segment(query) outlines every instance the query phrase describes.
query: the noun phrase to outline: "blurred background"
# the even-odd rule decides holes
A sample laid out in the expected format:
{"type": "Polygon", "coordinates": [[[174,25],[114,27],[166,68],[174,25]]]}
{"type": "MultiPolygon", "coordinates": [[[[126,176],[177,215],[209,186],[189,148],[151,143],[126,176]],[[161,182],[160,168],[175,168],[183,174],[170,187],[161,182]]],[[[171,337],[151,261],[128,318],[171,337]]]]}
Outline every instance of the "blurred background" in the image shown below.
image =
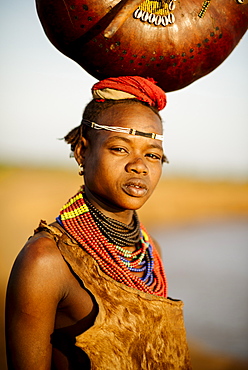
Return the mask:
{"type": "MultiPolygon", "coordinates": [[[[248,120],[247,85],[248,35],[246,34],[226,61],[210,74],[181,90],[168,94],[168,104],[162,113],[165,137],[164,150],[170,161],[164,168],[164,173],[157,190],[147,204],[140,212],[141,219],[161,245],[169,284],[169,296],[185,301],[185,318],[192,356],[194,369],[248,369],[248,363],[248,209],[248,120]]],[[[81,181],[77,174],[77,166],[69,155],[69,148],[60,139],[73,127],[79,124],[83,108],[91,99],[90,88],[96,80],[75,63],[58,52],[47,39],[37,17],[34,2],[10,0],[0,5],[1,86],[0,113],[0,198],[1,202],[0,225],[0,287],[1,299],[0,368],[5,370],[3,324],[4,296],[10,269],[18,252],[41,218],[51,222],[56,216],[61,206],[78,188],[81,181]]]]}

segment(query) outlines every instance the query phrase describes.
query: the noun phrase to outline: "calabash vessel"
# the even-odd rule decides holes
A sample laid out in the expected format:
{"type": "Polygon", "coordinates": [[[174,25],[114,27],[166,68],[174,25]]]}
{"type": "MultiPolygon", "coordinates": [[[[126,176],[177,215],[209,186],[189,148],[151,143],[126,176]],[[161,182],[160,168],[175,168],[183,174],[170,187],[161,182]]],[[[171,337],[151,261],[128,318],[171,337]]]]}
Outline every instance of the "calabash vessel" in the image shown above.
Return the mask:
{"type": "Polygon", "coordinates": [[[56,48],[77,63],[90,74],[98,79],[123,75],[137,75],[154,78],[160,87],[168,92],[180,89],[212,71],[224,61],[234,48],[247,30],[248,20],[248,0],[154,0],[62,0],[36,0],[38,14],[46,35],[56,48]]]}

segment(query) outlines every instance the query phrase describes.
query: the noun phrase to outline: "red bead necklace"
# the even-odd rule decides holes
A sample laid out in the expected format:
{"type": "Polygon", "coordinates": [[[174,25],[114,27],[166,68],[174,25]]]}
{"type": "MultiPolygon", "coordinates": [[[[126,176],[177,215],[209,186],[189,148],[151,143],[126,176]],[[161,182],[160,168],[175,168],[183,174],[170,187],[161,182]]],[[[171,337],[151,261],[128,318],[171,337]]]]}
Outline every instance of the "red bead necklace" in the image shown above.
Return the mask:
{"type": "Polygon", "coordinates": [[[140,227],[143,234],[147,240],[146,240],[152,247],[154,261],[153,274],[153,281],[149,286],[137,276],[130,272],[130,271],[123,261],[120,259],[119,252],[115,245],[109,242],[107,238],[104,236],[94,220],[84,200],[81,190],[64,205],[60,212],[60,219],[66,231],[81,245],[84,250],[96,260],[102,271],[115,280],[128,286],[142,291],[146,293],[154,294],[159,296],[166,297],[167,295],[167,289],[166,278],[161,259],[153,245],[151,239],[142,225],[140,227]]]}

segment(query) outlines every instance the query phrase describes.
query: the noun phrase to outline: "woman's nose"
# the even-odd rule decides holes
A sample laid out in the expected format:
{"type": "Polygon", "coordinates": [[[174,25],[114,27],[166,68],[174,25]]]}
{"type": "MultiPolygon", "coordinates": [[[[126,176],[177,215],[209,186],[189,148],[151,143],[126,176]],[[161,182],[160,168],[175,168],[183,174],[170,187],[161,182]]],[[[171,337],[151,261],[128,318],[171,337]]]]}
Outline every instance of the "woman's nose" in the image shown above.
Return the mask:
{"type": "Polygon", "coordinates": [[[135,158],[126,165],[126,168],[127,172],[131,173],[144,174],[144,175],[148,173],[148,169],[142,158],[135,158]]]}

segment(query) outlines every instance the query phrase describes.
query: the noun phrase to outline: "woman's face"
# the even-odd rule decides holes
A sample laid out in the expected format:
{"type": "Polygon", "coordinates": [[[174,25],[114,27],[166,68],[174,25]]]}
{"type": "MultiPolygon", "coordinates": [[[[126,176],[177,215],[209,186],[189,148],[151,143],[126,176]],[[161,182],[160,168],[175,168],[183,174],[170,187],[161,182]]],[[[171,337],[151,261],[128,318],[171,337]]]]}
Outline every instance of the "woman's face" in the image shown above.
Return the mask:
{"type": "MultiPolygon", "coordinates": [[[[104,207],[109,211],[117,212],[127,210],[135,210],[140,208],[150,196],[156,186],[161,175],[163,150],[161,141],[154,139],[122,133],[103,130],[91,130],[89,138],[85,143],[86,148],[82,151],[81,162],[83,162],[85,175],[84,177],[86,194],[89,198],[93,198],[95,206],[104,211],[104,207]]],[[[160,119],[150,108],[138,103],[132,104],[121,104],[109,108],[101,114],[96,123],[109,126],[118,126],[127,128],[131,128],[148,133],[153,133],[162,134],[162,124],[160,119]]]]}

